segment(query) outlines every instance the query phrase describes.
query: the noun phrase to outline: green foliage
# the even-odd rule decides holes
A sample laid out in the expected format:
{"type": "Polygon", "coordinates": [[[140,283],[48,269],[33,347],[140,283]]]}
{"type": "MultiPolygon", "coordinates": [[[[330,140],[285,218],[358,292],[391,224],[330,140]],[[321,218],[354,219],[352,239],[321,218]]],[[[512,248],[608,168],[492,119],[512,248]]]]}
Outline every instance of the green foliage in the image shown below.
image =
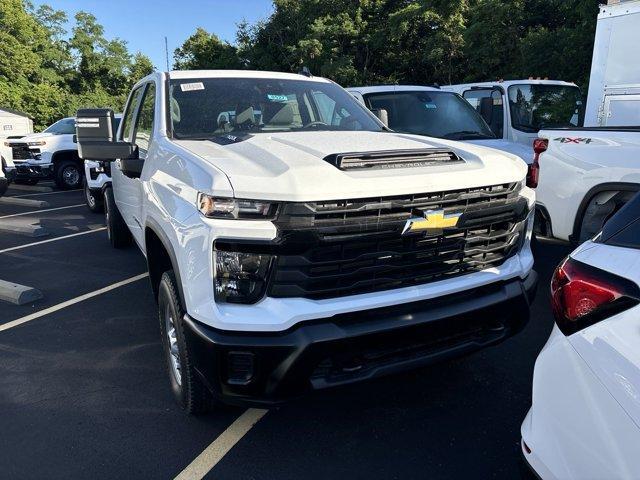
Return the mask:
{"type": "Polygon", "coordinates": [[[302,65],[308,66],[313,73],[329,77],[345,86],[386,82],[416,83],[421,84],[492,80],[501,78],[546,77],[573,81],[586,88],[588,79],[599,0],[274,0],[274,13],[266,20],[250,26],[245,21],[238,26],[237,51],[243,65],[249,68],[264,70],[298,71],[302,65]]]}
{"type": "Polygon", "coordinates": [[[24,111],[34,118],[35,129],[41,129],[62,117],[72,115],[80,107],[108,107],[120,111],[132,84],[153,70],[153,66],[147,57],[139,53],[132,57],[127,48],[126,42],[120,39],[107,40],[104,36],[104,29],[91,14],[84,12],[77,13],[70,37],[66,31],[67,17],[65,13],[42,4],[36,11],[28,0],[1,0],[0,5],[0,106],[24,111]]]}
{"type": "Polygon", "coordinates": [[[211,34],[202,28],[198,28],[195,33],[188,38],[181,47],[175,50],[174,55],[174,69],[179,70],[216,69],[228,69],[241,68],[241,64],[235,47],[226,42],[222,42],[215,34],[211,34]]]}
{"type": "MultiPolygon", "coordinates": [[[[239,23],[235,46],[199,27],[174,53],[175,69],[242,68],[296,72],[307,65],[314,74],[328,77],[346,86],[377,83],[432,84],[535,76],[569,80],[587,86],[599,0],[274,0],[274,12],[266,20],[253,24],[239,23]]],[[[36,128],[41,128],[83,106],[103,106],[120,110],[133,83],[154,70],[151,61],[141,53],[132,55],[122,39],[106,40],[104,29],[90,13],[78,12],[71,32],[66,32],[67,18],[65,13],[44,5],[35,10],[28,0],[0,0],[0,105],[24,111],[35,117],[36,128]]]]}

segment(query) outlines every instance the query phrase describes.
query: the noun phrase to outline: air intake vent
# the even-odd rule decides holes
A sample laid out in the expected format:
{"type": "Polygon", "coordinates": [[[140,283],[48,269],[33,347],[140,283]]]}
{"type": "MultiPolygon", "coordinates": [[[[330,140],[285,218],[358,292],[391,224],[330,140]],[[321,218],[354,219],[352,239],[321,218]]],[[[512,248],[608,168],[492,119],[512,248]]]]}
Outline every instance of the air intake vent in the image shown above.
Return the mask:
{"type": "Polygon", "coordinates": [[[347,153],[331,154],[323,159],[342,170],[390,169],[403,168],[413,168],[433,166],[455,163],[464,163],[464,160],[452,151],[444,149],[422,149],[418,150],[399,150],[387,151],[347,153]]]}

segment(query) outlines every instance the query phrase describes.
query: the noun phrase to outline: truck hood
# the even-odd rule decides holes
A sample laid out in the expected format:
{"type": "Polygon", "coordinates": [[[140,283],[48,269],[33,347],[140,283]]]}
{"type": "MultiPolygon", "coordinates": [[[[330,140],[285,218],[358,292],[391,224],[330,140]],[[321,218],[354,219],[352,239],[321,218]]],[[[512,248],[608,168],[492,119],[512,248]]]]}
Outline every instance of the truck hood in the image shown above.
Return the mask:
{"type": "Polygon", "coordinates": [[[517,157],[491,149],[469,144],[426,137],[386,132],[334,132],[259,133],[239,142],[223,145],[211,141],[175,140],[176,144],[198,156],[226,174],[237,198],[294,201],[308,201],[395,195],[459,189],[520,181],[526,176],[526,165],[517,157]],[[408,168],[342,171],[323,159],[330,154],[343,153],[421,149],[427,148],[448,148],[464,159],[464,163],[408,168]]]}
{"type": "Polygon", "coordinates": [[[56,136],[56,137],[60,135],[54,135],[56,134],[42,132],[40,133],[34,133],[23,136],[24,137],[9,140],[9,142],[14,143],[24,143],[24,141],[32,141],[40,139],[44,139],[56,136]]]}
{"type": "Polygon", "coordinates": [[[480,139],[478,140],[474,140],[466,141],[469,143],[494,148],[520,157],[525,163],[530,164],[533,160],[533,150],[532,146],[527,146],[520,143],[513,142],[500,139],[480,139]]]}

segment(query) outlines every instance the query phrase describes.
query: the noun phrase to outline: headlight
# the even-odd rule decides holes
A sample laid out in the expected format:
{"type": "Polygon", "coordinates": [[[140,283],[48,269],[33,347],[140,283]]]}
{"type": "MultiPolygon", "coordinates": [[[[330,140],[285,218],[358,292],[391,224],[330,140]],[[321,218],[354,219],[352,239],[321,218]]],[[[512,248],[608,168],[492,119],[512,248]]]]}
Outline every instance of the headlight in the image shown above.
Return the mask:
{"type": "Polygon", "coordinates": [[[200,212],[205,216],[209,218],[242,219],[270,219],[274,217],[277,211],[278,204],[273,202],[254,200],[248,200],[218,197],[211,196],[203,193],[198,194],[197,206],[200,212]]]}
{"type": "Polygon", "coordinates": [[[32,142],[28,142],[26,143],[30,146],[41,146],[46,145],[46,141],[33,141],[32,142]]]}
{"type": "Polygon", "coordinates": [[[257,302],[264,296],[266,288],[268,275],[273,257],[272,255],[222,251],[214,250],[215,277],[214,282],[214,290],[216,302],[243,303],[248,304],[257,302]]]}

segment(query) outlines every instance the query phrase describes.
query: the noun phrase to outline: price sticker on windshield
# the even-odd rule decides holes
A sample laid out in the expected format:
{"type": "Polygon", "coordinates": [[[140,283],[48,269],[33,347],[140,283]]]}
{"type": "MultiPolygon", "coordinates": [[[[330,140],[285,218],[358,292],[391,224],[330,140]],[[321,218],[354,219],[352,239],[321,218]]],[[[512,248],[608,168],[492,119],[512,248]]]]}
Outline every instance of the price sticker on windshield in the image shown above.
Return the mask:
{"type": "Polygon", "coordinates": [[[184,92],[200,90],[204,90],[204,86],[202,82],[194,82],[192,83],[186,83],[180,84],[181,91],[184,92]]]}
{"type": "Polygon", "coordinates": [[[267,96],[268,100],[276,102],[284,102],[288,101],[288,99],[287,95],[277,94],[267,94],[267,96]]]}

